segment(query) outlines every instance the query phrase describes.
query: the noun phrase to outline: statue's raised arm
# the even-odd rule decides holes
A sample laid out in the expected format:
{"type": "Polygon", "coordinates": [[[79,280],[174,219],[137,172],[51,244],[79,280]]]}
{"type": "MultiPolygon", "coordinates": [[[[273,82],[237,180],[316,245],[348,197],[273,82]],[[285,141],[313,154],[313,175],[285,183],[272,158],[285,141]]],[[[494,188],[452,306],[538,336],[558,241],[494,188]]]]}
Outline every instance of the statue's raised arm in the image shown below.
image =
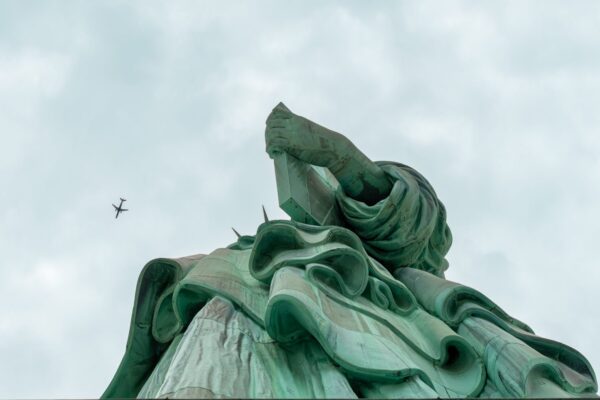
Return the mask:
{"type": "Polygon", "coordinates": [[[370,255],[378,260],[391,271],[405,267],[421,269],[441,277],[448,266],[445,256],[449,249],[452,241],[451,231],[447,225],[445,208],[430,184],[420,173],[403,164],[388,162],[373,162],[352,143],[347,137],[291,112],[283,103],[279,103],[268,116],[265,129],[266,150],[271,158],[276,158],[282,153],[289,154],[305,163],[328,168],[342,187],[335,195],[342,225],[349,228],[359,236],[370,255]]]}
{"type": "Polygon", "coordinates": [[[283,103],[279,103],[273,110],[267,119],[265,136],[268,155],[272,157],[281,152],[286,152],[307,163],[328,168],[335,176],[346,193],[351,197],[369,204],[373,204],[388,195],[392,187],[391,182],[382,169],[364,154],[347,138],[341,134],[326,128],[290,111],[283,103]]]}

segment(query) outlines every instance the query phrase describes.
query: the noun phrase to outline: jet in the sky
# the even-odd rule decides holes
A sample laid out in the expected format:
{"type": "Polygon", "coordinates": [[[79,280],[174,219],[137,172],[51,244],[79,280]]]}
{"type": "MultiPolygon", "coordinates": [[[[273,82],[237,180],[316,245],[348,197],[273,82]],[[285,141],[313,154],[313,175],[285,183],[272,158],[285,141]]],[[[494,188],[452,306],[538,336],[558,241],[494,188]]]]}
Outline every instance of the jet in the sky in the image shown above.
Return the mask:
{"type": "Polygon", "coordinates": [[[116,212],[115,218],[118,218],[119,214],[122,212],[128,211],[128,209],[126,209],[122,208],[123,202],[127,200],[123,198],[120,198],[120,202],[121,201],[118,207],[116,205],[112,204],[116,212]]]}

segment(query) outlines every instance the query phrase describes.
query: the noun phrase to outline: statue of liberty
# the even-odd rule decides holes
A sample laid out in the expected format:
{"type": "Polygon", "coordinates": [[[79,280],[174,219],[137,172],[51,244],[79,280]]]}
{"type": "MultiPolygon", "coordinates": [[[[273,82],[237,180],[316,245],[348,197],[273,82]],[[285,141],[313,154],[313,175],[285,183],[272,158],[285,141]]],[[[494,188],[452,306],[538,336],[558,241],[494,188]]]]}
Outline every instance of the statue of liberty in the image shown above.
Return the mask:
{"type": "Polygon", "coordinates": [[[344,136],[291,112],[281,102],[267,118],[265,136],[267,154],[274,159],[280,204],[292,219],[264,221],[253,235],[239,235],[237,241],[210,254],[149,261],[140,274],[125,355],[103,398],[329,398],[596,397],[598,383],[587,358],[571,347],[536,335],[525,323],[514,319],[478,290],[444,279],[448,263],[445,258],[452,241],[444,206],[427,180],[415,170],[398,162],[373,162],[344,136]]]}

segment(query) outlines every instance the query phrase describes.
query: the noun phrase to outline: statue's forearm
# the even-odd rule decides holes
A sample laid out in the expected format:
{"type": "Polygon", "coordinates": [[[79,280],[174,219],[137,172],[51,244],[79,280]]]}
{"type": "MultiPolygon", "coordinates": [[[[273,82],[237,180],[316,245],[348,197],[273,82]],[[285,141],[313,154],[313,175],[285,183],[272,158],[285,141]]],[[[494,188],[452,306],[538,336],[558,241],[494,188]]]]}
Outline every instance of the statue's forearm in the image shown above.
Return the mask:
{"type": "Polygon", "coordinates": [[[326,150],[315,158],[311,163],[327,167],[335,176],[346,193],[353,198],[371,204],[376,202],[387,196],[391,190],[392,184],[383,171],[363,153],[347,138],[343,135],[303,118],[310,135],[306,136],[318,139],[320,147],[326,150]]]}
{"type": "Polygon", "coordinates": [[[372,204],[387,196],[391,189],[392,185],[382,170],[357,148],[351,141],[341,134],[326,128],[291,112],[282,102],[276,106],[267,119],[265,133],[267,153],[272,157],[279,152],[284,151],[305,162],[311,164],[326,167],[335,175],[344,191],[350,196],[365,203],[372,204]]]}
{"type": "Polygon", "coordinates": [[[342,157],[341,162],[334,163],[329,169],[334,174],[346,193],[351,197],[369,204],[373,204],[387,196],[391,190],[392,186],[391,182],[381,168],[374,163],[352,144],[354,150],[345,161],[342,157]]]}

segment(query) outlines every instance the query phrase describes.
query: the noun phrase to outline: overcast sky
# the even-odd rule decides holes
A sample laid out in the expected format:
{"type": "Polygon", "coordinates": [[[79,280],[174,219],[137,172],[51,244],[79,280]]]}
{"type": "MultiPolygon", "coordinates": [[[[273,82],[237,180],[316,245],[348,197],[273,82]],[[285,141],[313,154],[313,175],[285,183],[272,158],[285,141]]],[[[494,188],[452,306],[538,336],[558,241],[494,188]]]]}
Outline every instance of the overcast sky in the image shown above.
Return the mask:
{"type": "Polygon", "coordinates": [[[99,397],[114,374],[125,347],[137,277],[144,264],[155,257],[175,257],[209,252],[235,240],[230,227],[251,235],[262,220],[261,203],[273,218],[286,216],[278,209],[273,165],[264,151],[264,122],[271,109],[281,100],[293,111],[346,135],[373,160],[395,160],[412,166],[427,176],[446,206],[454,239],[447,278],[475,287],[540,334],[575,347],[600,369],[600,314],[598,289],[600,282],[600,2],[588,1],[552,2],[305,2],[167,2],[63,1],[0,1],[0,398],[99,397]],[[112,205],[122,195],[131,210],[115,220],[112,205]]]}

